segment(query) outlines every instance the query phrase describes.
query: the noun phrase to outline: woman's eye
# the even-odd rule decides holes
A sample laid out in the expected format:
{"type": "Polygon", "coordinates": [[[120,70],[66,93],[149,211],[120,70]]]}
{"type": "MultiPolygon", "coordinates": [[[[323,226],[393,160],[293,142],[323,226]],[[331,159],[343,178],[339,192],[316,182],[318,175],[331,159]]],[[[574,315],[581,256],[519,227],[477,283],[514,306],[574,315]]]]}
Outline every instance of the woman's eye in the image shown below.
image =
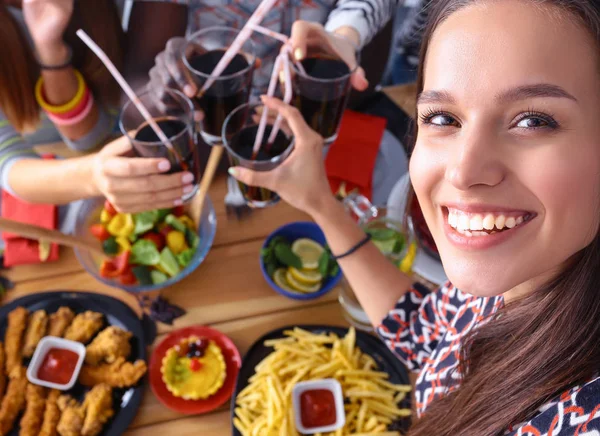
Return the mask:
{"type": "Polygon", "coordinates": [[[523,119],[517,123],[517,127],[531,129],[547,127],[549,126],[549,122],[548,121],[538,117],[528,117],[523,119]]]}
{"type": "Polygon", "coordinates": [[[458,121],[453,117],[451,115],[439,113],[440,114],[434,114],[426,115],[422,116],[421,119],[424,124],[428,124],[436,126],[444,127],[449,126],[459,127],[458,121]]]}

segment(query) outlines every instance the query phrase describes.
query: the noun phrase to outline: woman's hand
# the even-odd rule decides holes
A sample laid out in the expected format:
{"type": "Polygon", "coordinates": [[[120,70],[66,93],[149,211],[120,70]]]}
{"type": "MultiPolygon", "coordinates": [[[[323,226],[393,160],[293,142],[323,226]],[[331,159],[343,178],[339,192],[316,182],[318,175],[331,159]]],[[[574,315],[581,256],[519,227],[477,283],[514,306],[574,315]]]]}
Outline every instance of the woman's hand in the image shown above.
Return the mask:
{"type": "Polygon", "coordinates": [[[168,208],[182,204],[181,196],[193,190],[193,175],[188,172],[182,172],[171,174],[166,174],[171,166],[168,160],[163,158],[149,158],[127,157],[133,151],[128,137],[121,137],[106,146],[97,154],[92,157],[92,178],[97,194],[102,195],[112,203],[118,211],[131,213],[160,208],[168,208]]]}
{"type": "Polygon", "coordinates": [[[43,63],[51,64],[64,62],[66,55],[66,47],[63,40],[63,35],[72,16],[74,4],[74,0],[23,0],[22,6],[25,20],[29,31],[34,42],[39,55],[43,63]]]}
{"type": "MultiPolygon", "coordinates": [[[[316,45],[324,48],[325,52],[332,52],[338,55],[352,70],[357,66],[356,51],[356,47],[359,42],[359,37],[358,32],[351,28],[347,27],[343,27],[334,32],[340,37],[335,37],[328,33],[321,24],[299,20],[294,22],[289,43],[292,48],[295,60],[300,61],[306,57],[308,51],[308,47],[316,45]]],[[[352,86],[359,91],[366,90],[369,84],[362,67],[358,67],[351,77],[352,86]]]]}
{"type": "Polygon", "coordinates": [[[258,172],[240,167],[230,168],[230,173],[241,182],[253,186],[263,187],[278,193],[282,199],[294,207],[312,215],[319,210],[321,204],[332,197],[323,162],[323,139],[307,125],[299,111],[275,98],[262,97],[263,102],[268,108],[281,114],[294,135],[295,148],[288,158],[277,168],[268,172],[258,172]]]}

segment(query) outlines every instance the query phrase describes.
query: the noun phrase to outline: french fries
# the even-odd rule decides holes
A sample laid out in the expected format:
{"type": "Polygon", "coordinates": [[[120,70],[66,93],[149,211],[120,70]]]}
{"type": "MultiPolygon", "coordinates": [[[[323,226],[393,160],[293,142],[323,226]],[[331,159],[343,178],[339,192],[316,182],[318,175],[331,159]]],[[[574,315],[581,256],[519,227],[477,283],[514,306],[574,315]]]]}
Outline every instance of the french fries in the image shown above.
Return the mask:
{"type": "Polygon", "coordinates": [[[297,382],[325,378],[336,378],[342,386],[345,399],[346,425],[334,432],[319,434],[323,436],[368,435],[390,436],[401,434],[395,431],[388,431],[388,426],[398,419],[410,416],[410,409],[402,409],[397,406],[411,390],[410,386],[393,384],[388,381],[388,374],[377,370],[377,364],[371,356],[362,353],[356,345],[356,333],[352,327],[343,339],[332,333],[315,334],[298,328],[284,332],[285,338],[265,341],[265,345],[275,349],[255,367],[255,373],[250,379],[250,383],[237,395],[235,412],[234,425],[243,436],[298,436],[295,426],[295,420],[291,396],[293,387],[297,382]]]}

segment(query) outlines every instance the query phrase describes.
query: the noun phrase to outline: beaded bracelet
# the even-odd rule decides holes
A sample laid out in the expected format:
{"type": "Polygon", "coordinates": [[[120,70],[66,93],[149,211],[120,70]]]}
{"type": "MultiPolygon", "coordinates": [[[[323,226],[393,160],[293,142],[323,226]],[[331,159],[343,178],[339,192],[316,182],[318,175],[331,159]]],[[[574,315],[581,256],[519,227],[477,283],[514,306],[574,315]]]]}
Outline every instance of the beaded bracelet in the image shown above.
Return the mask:
{"type": "Polygon", "coordinates": [[[79,71],[75,70],[74,71],[78,84],[78,88],[76,93],[72,100],[60,106],[55,106],[46,102],[43,92],[43,77],[39,78],[36,84],[35,91],[35,96],[38,103],[46,112],[56,114],[63,114],[72,110],[80,103],[83,98],[87,88],[83,77],[79,71]]]}
{"type": "Polygon", "coordinates": [[[344,253],[336,256],[332,254],[333,261],[334,260],[338,260],[348,256],[352,254],[369,242],[371,240],[371,236],[372,235],[368,234],[362,240],[350,249],[344,253]]]}
{"type": "Polygon", "coordinates": [[[91,112],[94,105],[94,100],[92,95],[90,93],[90,97],[86,106],[82,112],[78,114],[74,117],[69,119],[62,119],[49,112],[47,113],[48,117],[55,125],[62,126],[70,126],[75,125],[79,123],[87,117],[91,112]]]}

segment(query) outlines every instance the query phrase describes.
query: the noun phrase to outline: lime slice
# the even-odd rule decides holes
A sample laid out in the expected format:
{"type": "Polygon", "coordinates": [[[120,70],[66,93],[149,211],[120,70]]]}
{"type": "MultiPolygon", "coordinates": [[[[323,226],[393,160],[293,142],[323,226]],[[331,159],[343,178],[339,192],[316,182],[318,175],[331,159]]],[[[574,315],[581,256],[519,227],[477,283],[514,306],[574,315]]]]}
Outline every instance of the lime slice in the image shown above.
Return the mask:
{"type": "Polygon", "coordinates": [[[306,285],[296,280],[293,276],[290,270],[288,270],[285,276],[287,282],[291,287],[297,291],[304,293],[313,293],[319,291],[321,288],[322,283],[320,282],[313,285],[306,285]]]}
{"type": "Polygon", "coordinates": [[[396,243],[396,239],[395,238],[383,241],[379,240],[372,240],[373,244],[384,254],[389,254],[393,252],[396,243]]]}
{"type": "Polygon", "coordinates": [[[278,269],[277,269],[273,276],[273,279],[276,284],[282,289],[288,292],[293,293],[299,294],[302,292],[299,292],[292,288],[288,283],[286,277],[286,269],[282,268],[278,269]]]}
{"type": "Polygon", "coordinates": [[[292,252],[302,259],[303,264],[303,268],[309,270],[314,270],[318,269],[319,258],[324,251],[324,248],[316,242],[307,238],[303,238],[295,241],[292,245],[292,252]]]}
{"type": "Polygon", "coordinates": [[[299,270],[295,268],[290,267],[289,271],[292,277],[298,282],[304,285],[312,286],[316,284],[321,283],[323,278],[319,272],[315,270],[299,270]]]}

